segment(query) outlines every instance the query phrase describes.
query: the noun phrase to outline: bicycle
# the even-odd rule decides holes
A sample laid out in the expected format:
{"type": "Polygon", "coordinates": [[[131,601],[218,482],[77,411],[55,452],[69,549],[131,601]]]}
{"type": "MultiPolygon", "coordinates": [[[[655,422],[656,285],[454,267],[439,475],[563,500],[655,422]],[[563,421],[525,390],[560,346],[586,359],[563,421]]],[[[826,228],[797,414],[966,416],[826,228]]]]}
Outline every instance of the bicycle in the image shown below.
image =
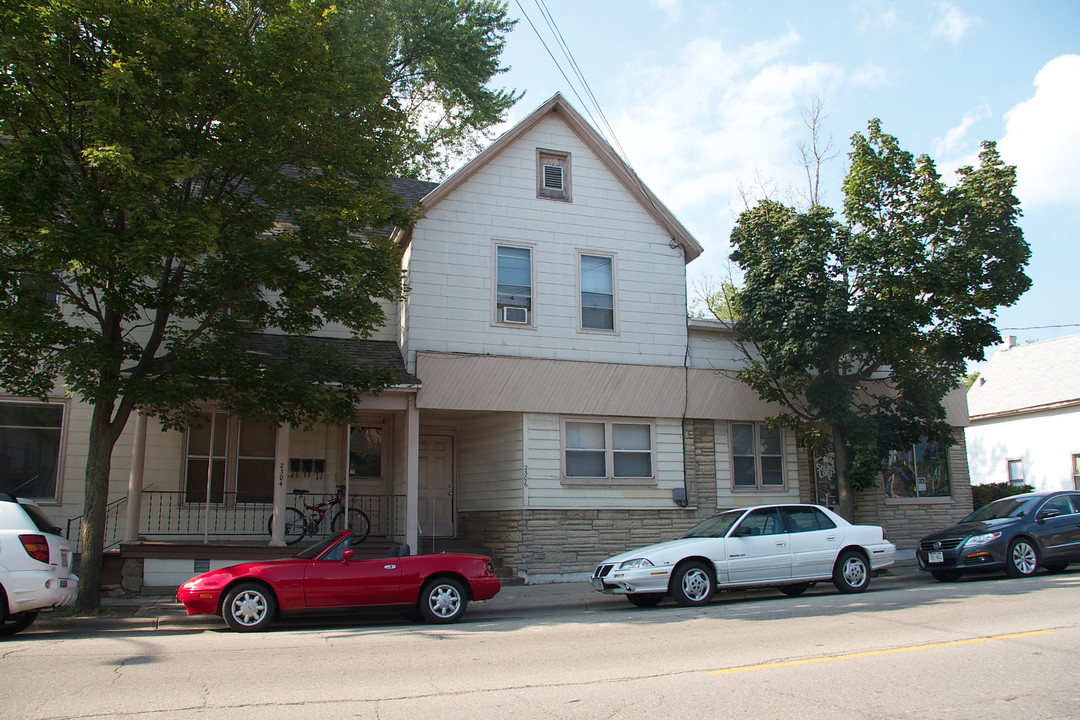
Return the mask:
{"type": "MultiPolygon", "coordinates": [[[[295,507],[285,507],[285,540],[287,545],[292,545],[301,541],[306,535],[316,535],[323,520],[334,506],[341,508],[333,517],[331,523],[331,530],[338,533],[343,527],[345,485],[338,485],[336,495],[329,500],[310,505],[304,502],[304,512],[295,507]]],[[[348,509],[349,519],[349,526],[354,536],[354,544],[363,540],[370,534],[370,520],[364,512],[354,507],[348,509]]],[[[299,499],[308,494],[308,490],[294,489],[293,494],[299,499]]],[[[268,532],[273,536],[273,515],[268,521],[268,532]]]]}

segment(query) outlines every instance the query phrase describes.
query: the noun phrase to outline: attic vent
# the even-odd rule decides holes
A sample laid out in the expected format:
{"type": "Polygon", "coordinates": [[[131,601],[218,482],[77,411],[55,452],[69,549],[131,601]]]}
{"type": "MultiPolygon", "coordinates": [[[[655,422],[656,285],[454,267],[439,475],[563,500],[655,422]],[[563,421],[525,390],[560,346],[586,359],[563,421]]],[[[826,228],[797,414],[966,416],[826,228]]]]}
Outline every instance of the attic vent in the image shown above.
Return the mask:
{"type": "Polygon", "coordinates": [[[569,153],[537,149],[537,197],[571,202],[571,176],[570,161],[571,157],[569,153]]]}
{"type": "Polygon", "coordinates": [[[564,189],[563,184],[563,167],[555,165],[543,165],[543,185],[545,189],[550,190],[562,191],[564,189]]]}

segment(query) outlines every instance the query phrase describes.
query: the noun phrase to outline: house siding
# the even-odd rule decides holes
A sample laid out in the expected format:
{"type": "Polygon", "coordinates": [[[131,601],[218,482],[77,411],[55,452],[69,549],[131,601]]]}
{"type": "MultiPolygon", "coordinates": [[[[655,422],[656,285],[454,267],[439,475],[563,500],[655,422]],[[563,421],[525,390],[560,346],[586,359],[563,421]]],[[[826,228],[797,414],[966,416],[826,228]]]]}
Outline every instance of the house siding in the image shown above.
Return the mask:
{"type": "Polygon", "coordinates": [[[685,263],[682,251],[670,248],[670,238],[581,141],[557,116],[550,116],[538,124],[433,207],[414,229],[408,259],[409,291],[407,361],[412,369],[416,351],[446,352],[681,366],[685,352],[685,263]],[[532,326],[510,327],[495,324],[493,248],[498,241],[529,244],[533,249],[534,277],[532,326]],[[613,255],[616,311],[616,332],[583,332],[579,330],[578,251],[613,255]],[[572,153],[573,203],[536,198],[536,148],[558,149],[572,153]]]}

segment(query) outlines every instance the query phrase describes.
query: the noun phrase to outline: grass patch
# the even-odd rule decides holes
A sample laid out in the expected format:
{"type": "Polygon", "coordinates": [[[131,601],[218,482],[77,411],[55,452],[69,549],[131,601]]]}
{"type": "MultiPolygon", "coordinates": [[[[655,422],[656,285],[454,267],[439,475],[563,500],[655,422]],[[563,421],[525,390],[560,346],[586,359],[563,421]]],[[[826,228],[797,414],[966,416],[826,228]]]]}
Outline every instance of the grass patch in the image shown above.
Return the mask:
{"type": "Polygon", "coordinates": [[[118,609],[114,607],[101,607],[85,610],[80,609],[74,606],[55,608],[54,610],[42,614],[40,619],[59,619],[82,618],[107,618],[123,616],[124,614],[117,611],[118,609]]]}

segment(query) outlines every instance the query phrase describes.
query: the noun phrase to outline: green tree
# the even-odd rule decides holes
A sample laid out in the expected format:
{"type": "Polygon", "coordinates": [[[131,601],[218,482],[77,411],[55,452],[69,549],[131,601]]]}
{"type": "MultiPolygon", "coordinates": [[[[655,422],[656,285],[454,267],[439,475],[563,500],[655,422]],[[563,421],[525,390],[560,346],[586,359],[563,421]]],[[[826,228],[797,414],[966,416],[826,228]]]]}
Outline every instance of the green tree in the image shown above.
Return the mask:
{"type": "Polygon", "coordinates": [[[1021,210],[1013,193],[1015,169],[1002,163],[993,143],[983,143],[978,168],[962,167],[955,187],[945,186],[928,156],[912,157],[873,120],[866,134],[852,137],[851,167],[844,184],[846,223],[837,220],[832,210],[815,205],[803,212],[766,199],[742,214],[732,233],[733,259],[744,271],[745,286],[737,295],[737,332],[755,348],[741,377],[764,398],[785,408],[773,421],[812,428],[803,438],[807,444],[834,443],[840,510],[848,519],[854,516],[854,490],[874,485],[888,451],[926,437],[948,444],[952,439],[941,402],[965,374],[967,360],[982,360],[984,348],[1001,339],[995,325],[997,308],[1012,305],[1031,284],[1024,271],[1030,252],[1017,223],[1021,210]]]}
{"type": "Polygon", "coordinates": [[[409,224],[414,218],[386,188],[387,176],[425,172],[439,147],[462,147],[500,118],[517,97],[488,89],[509,27],[503,4],[485,0],[9,0],[0,6],[0,387],[20,395],[44,398],[59,388],[93,405],[86,470],[80,597],[82,607],[97,606],[111,452],[134,408],[155,416],[167,427],[181,427],[192,418],[198,401],[214,400],[239,415],[266,414],[295,424],[347,418],[358,396],[384,388],[392,379],[384,372],[364,372],[333,352],[291,353],[276,363],[240,350],[243,335],[272,327],[300,337],[328,322],[342,323],[362,338],[386,321],[377,298],[394,300],[402,290],[399,247],[370,228],[409,224]]]}

